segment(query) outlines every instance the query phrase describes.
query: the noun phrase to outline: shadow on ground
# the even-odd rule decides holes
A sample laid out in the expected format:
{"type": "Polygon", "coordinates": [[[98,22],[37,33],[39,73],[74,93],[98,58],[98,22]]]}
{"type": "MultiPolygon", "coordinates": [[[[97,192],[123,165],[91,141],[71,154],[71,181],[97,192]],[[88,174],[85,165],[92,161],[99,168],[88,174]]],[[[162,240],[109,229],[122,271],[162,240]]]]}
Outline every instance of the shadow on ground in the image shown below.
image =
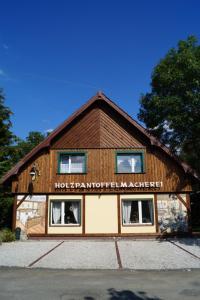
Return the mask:
{"type": "MultiPolygon", "coordinates": [[[[144,292],[143,291],[133,292],[129,290],[124,290],[118,291],[114,289],[108,289],[108,300],[161,300],[161,298],[149,296],[144,292]]],[[[84,300],[96,300],[94,299],[96,298],[87,296],[88,297],[84,297],[84,300]]]]}
{"type": "Polygon", "coordinates": [[[190,246],[196,246],[200,247],[200,238],[186,237],[188,238],[178,237],[171,237],[167,235],[163,235],[162,237],[157,237],[156,240],[160,242],[164,242],[168,241],[177,242],[180,244],[190,246]]]}

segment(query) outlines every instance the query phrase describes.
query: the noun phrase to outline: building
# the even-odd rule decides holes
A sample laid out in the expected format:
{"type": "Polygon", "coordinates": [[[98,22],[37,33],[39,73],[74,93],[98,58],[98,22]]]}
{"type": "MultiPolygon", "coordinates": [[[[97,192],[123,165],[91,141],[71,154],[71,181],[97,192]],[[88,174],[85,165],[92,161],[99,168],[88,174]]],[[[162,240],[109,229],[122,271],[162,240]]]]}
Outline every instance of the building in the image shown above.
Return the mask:
{"type": "Polygon", "coordinates": [[[173,156],[167,148],[102,93],[99,92],[86,103],[26,156],[3,177],[3,183],[8,184],[12,181],[12,191],[15,196],[13,227],[21,227],[30,237],[65,236],[155,236],[168,233],[186,233],[190,231],[190,203],[191,181],[198,176],[190,167],[173,156]]]}

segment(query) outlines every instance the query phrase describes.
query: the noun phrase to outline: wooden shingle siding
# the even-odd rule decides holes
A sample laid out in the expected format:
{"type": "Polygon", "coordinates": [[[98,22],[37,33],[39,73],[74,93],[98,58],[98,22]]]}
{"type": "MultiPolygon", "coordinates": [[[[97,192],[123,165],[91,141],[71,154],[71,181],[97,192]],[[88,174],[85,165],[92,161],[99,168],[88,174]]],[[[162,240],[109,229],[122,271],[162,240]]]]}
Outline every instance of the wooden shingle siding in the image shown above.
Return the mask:
{"type": "Polygon", "coordinates": [[[22,193],[20,192],[32,194],[33,193],[41,193],[44,191],[48,193],[49,192],[50,174],[50,168],[49,159],[50,157],[48,152],[43,152],[35,158],[36,159],[31,161],[26,165],[25,165],[18,176],[18,183],[15,181],[13,181],[12,186],[12,191],[15,193],[22,193]],[[36,163],[41,174],[35,181],[31,181],[30,174],[31,169],[33,165],[33,163],[36,163]]]}
{"type": "MultiPolygon", "coordinates": [[[[146,170],[144,174],[115,174],[115,156],[116,152],[120,148],[98,149],[84,149],[87,154],[87,174],[57,174],[57,154],[59,150],[51,150],[50,153],[41,154],[36,160],[41,171],[41,174],[36,181],[32,182],[33,193],[43,193],[68,192],[66,193],[74,192],[79,193],[86,192],[82,189],[66,190],[65,191],[59,190],[55,190],[54,186],[55,182],[115,182],[127,182],[131,181],[136,182],[140,181],[144,182],[159,181],[163,182],[163,188],[152,190],[159,192],[172,192],[191,191],[191,186],[180,166],[175,163],[165,154],[157,150],[152,152],[150,148],[147,147],[145,154],[145,164],[146,170]]],[[[28,193],[30,182],[30,171],[33,161],[21,172],[18,178],[19,179],[17,193],[28,193]]],[[[149,189],[143,189],[132,189],[132,192],[149,192],[149,189]]],[[[121,192],[131,192],[131,189],[120,189],[121,192]]],[[[106,189],[106,192],[114,192],[118,189],[106,189]]],[[[99,192],[101,189],[89,190],[87,192],[99,192]]],[[[14,181],[13,186],[13,192],[16,192],[16,184],[14,181]]],[[[79,149],[73,149],[69,149],[69,151],[79,151],[79,149]]],[[[142,148],[136,148],[139,150],[142,148]]]]}
{"type": "MultiPolygon", "coordinates": [[[[185,190],[191,190],[190,185],[186,181],[183,170],[167,157],[161,153],[155,155],[151,153],[148,149],[145,153],[145,158],[146,172],[143,174],[115,174],[115,156],[117,148],[111,149],[87,149],[88,161],[88,171],[86,175],[54,175],[53,183],[56,182],[119,182],[123,181],[127,182],[132,181],[163,181],[163,187],[158,191],[163,192],[168,192],[185,190]]],[[[56,170],[56,158],[55,160],[56,151],[54,151],[54,160],[55,164],[52,170],[56,170]]],[[[138,191],[142,191],[142,189],[138,189],[138,191]]],[[[53,174],[57,174],[54,171],[53,174]]],[[[52,192],[54,187],[52,186],[52,192]]]]}
{"type": "Polygon", "coordinates": [[[144,146],[144,141],[143,143],[135,138],[135,137],[128,132],[128,126],[123,122],[122,121],[120,125],[119,117],[117,120],[117,116],[113,114],[112,117],[104,110],[100,109],[100,147],[103,148],[124,148],[131,147],[131,148],[144,146]]]}
{"type": "Polygon", "coordinates": [[[98,108],[95,107],[89,111],[88,114],[85,115],[80,118],[79,121],[74,124],[73,124],[71,128],[67,128],[65,132],[62,133],[62,135],[58,136],[56,141],[52,144],[52,148],[54,149],[58,149],[81,148],[87,148],[100,147],[100,112],[98,108]]]}
{"type": "Polygon", "coordinates": [[[104,105],[98,102],[98,105],[92,106],[88,113],[83,115],[78,121],[69,128],[67,128],[61,135],[57,137],[55,142],[52,145],[52,149],[58,149],[81,148],[117,148],[136,147],[140,147],[144,146],[144,141],[142,141],[140,137],[135,138],[136,132],[133,132],[132,128],[131,131],[125,121],[121,120],[117,114],[104,105]]]}

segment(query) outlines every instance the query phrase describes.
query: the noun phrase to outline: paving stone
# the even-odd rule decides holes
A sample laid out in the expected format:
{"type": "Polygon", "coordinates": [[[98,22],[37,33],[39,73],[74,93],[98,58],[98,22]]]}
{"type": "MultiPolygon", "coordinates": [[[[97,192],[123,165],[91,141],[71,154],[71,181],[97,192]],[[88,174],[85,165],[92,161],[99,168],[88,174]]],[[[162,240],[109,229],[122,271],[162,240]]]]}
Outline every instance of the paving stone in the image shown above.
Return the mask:
{"type": "Polygon", "coordinates": [[[19,241],[18,242],[4,243],[0,246],[0,266],[9,266],[26,267],[35,260],[42,255],[47,252],[61,242],[59,241],[27,241],[23,242],[19,241]]]}
{"type": "Polygon", "coordinates": [[[165,241],[126,241],[120,240],[118,244],[123,268],[140,270],[154,269],[156,270],[177,269],[200,268],[200,260],[193,257],[189,254],[180,249],[173,245],[169,242],[165,241]]]}
{"type": "Polygon", "coordinates": [[[34,267],[56,268],[63,269],[117,269],[118,267],[115,246],[114,242],[98,241],[95,242],[91,241],[66,241],[47,256],[34,265],[34,267]]]}

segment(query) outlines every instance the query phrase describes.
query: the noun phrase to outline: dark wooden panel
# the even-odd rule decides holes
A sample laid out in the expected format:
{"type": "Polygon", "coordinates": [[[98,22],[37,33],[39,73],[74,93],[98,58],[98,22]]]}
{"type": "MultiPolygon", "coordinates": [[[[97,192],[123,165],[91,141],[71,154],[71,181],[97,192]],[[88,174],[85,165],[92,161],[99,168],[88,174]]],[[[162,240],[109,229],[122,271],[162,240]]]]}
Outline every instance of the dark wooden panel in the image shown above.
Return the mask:
{"type": "MultiPolygon", "coordinates": [[[[32,193],[46,193],[65,192],[69,193],[71,192],[84,193],[88,191],[82,189],[66,190],[67,191],[59,190],[55,190],[54,186],[55,182],[103,182],[139,182],[163,181],[163,187],[159,189],[152,189],[151,192],[172,192],[191,191],[191,186],[189,180],[179,165],[174,162],[165,154],[161,153],[157,150],[152,152],[149,148],[146,149],[145,154],[146,170],[144,174],[115,174],[115,154],[117,149],[84,149],[87,154],[87,174],[57,174],[57,154],[58,150],[51,150],[49,154],[44,154],[37,158],[36,161],[40,169],[41,174],[35,182],[30,182],[30,177],[29,173],[32,165],[32,163],[28,165],[26,169],[23,170],[19,176],[18,187],[18,193],[30,193],[30,183],[32,186],[32,193]]],[[[105,189],[107,190],[94,189],[89,192],[123,192],[123,189],[105,189]]],[[[138,189],[134,188],[127,190],[131,192],[147,192],[151,190],[143,188],[138,189]]],[[[80,150],[78,149],[68,149],[73,151],[80,150]]]]}
{"type": "Polygon", "coordinates": [[[58,140],[53,143],[52,148],[56,149],[61,148],[59,149],[76,148],[90,148],[95,147],[99,148],[100,146],[100,112],[98,108],[94,108],[91,110],[69,129],[67,128],[65,132],[60,136],[58,140]]]}
{"type": "MultiPolygon", "coordinates": [[[[31,194],[32,193],[42,193],[43,191],[47,192],[49,190],[50,180],[49,176],[51,172],[50,173],[49,156],[50,158],[49,153],[43,152],[36,157],[35,160],[31,161],[27,164],[24,167],[20,173],[18,177],[18,183],[17,192],[20,193],[27,193],[31,194]],[[35,181],[32,181],[30,176],[30,172],[32,167],[34,163],[36,163],[40,172],[40,176],[37,177],[35,181]]],[[[16,185],[13,185],[13,189],[12,192],[15,192],[16,185]]]]}
{"type": "Polygon", "coordinates": [[[112,111],[102,105],[98,104],[90,109],[85,115],[81,116],[77,122],[66,128],[61,135],[59,135],[52,145],[52,149],[58,149],[81,148],[110,148],[143,147],[145,144],[133,129],[130,129],[130,125],[128,126],[127,122],[120,119],[118,115],[112,111]]]}
{"type": "Polygon", "coordinates": [[[121,148],[132,147],[140,147],[144,146],[144,143],[139,142],[134,136],[130,134],[127,130],[126,124],[122,122],[119,123],[119,120],[113,113],[111,117],[105,110],[100,110],[100,144],[101,148],[112,148],[112,147],[116,148],[123,147],[121,148]]]}
{"type": "MultiPolygon", "coordinates": [[[[146,168],[146,172],[141,174],[115,174],[115,154],[117,149],[85,149],[88,157],[87,162],[87,174],[57,174],[57,151],[52,149],[52,162],[53,160],[52,169],[52,179],[51,192],[55,193],[54,182],[84,182],[82,183],[90,182],[131,182],[129,181],[138,182],[163,181],[163,187],[159,189],[154,189],[150,190],[147,188],[130,189],[129,191],[135,192],[160,191],[158,192],[190,191],[191,187],[181,167],[164,155],[163,154],[153,153],[147,149],[145,153],[146,168]]],[[[86,191],[82,189],[75,189],[73,190],[66,190],[66,192],[77,192],[80,193],[86,191]]],[[[115,193],[118,190],[115,188],[106,191],[115,193]]],[[[95,191],[89,190],[92,192],[106,192],[104,190],[96,189],[95,191]]],[[[64,192],[60,190],[55,190],[57,191],[64,192]]],[[[119,190],[123,192],[123,189],[119,190]]]]}

